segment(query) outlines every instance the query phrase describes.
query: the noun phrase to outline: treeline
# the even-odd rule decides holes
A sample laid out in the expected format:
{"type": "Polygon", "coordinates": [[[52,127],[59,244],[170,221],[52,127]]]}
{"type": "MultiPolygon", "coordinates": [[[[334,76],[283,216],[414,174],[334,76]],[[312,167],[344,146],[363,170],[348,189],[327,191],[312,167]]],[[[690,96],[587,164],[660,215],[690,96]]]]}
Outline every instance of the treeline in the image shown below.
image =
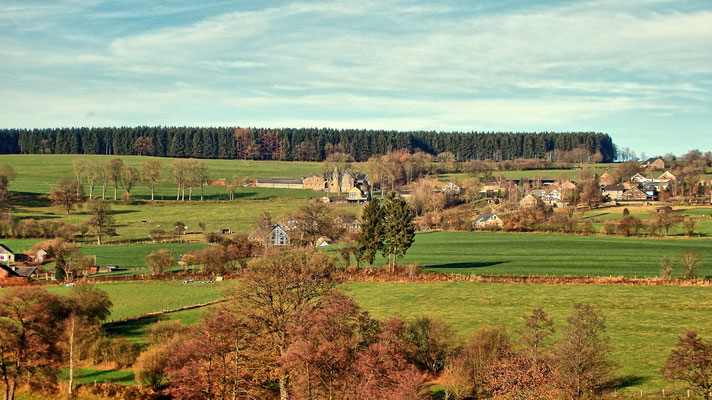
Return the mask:
{"type": "Polygon", "coordinates": [[[534,159],[554,159],[558,153],[583,148],[591,155],[600,154],[600,161],[609,162],[615,158],[615,148],[608,134],[588,132],[564,133],[508,133],[411,131],[407,132],[376,130],[342,130],[323,128],[304,129],[218,128],[164,127],[117,127],[111,128],[89,128],[11,129],[0,130],[0,154],[99,154],[122,155],[152,155],[162,157],[178,157],[302,161],[322,161],[333,152],[349,153],[356,161],[365,161],[372,156],[403,149],[413,152],[419,150],[434,155],[449,151],[460,161],[472,159],[512,160],[517,158],[534,159]]]}

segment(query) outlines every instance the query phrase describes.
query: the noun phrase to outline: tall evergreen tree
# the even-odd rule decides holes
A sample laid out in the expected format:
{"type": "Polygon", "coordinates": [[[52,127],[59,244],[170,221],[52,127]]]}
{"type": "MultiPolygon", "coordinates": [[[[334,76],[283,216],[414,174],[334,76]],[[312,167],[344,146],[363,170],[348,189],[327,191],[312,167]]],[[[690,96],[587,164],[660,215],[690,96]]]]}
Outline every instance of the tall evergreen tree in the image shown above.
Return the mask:
{"type": "Polygon", "coordinates": [[[379,200],[374,199],[364,207],[361,219],[361,231],[359,232],[357,240],[359,249],[362,251],[364,260],[372,267],[375,256],[383,247],[383,241],[384,227],[383,223],[384,215],[384,210],[379,200]]]}
{"type": "Polygon", "coordinates": [[[383,206],[384,219],[383,217],[384,226],[383,245],[382,253],[388,260],[388,265],[392,272],[398,259],[403,257],[414,241],[415,233],[415,226],[413,222],[413,215],[412,211],[408,206],[405,200],[400,197],[397,193],[392,191],[388,193],[383,206]]]}

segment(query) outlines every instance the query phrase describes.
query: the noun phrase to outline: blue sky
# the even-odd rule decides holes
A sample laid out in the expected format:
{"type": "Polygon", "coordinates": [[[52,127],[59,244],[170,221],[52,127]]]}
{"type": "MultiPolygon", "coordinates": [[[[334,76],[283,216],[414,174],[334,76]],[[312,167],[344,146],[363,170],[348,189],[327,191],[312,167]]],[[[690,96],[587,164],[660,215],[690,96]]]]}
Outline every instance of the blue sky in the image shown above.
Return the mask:
{"type": "Polygon", "coordinates": [[[600,131],[610,133],[616,143],[647,154],[684,153],[690,149],[712,150],[712,2],[651,0],[551,1],[407,1],[395,0],[323,1],[174,1],[0,0],[0,127],[167,125],[361,128],[406,130],[515,131],[600,131]]]}

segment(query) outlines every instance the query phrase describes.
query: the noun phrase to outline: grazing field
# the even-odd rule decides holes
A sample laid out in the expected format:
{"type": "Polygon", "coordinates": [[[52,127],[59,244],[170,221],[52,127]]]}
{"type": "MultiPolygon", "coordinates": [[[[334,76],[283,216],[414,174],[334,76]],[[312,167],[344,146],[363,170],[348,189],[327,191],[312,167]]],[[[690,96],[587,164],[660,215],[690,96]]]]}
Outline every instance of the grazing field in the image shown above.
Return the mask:
{"type": "MultiPolygon", "coordinates": [[[[99,163],[105,163],[114,158],[120,158],[126,166],[139,167],[148,160],[159,160],[162,164],[163,169],[160,180],[156,188],[156,195],[166,199],[175,198],[176,192],[176,187],[171,175],[171,163],[176,159],[166,158],[130,156],[87,155],[0,155],[0,164],[11,164],[18,174],[17,178],[11,183],[11,190],[33,194],[46,194],[61,178],[76,179],[73,171],[72,160],[79,158],[93,160],[99,163]]],[[[255,161],[201,159],[207,168],[208,174],[211,179],[230,179],[235,175],[252,178],[286,177],[295,178],[321,171],[321,163],[311,162],[255,161]]],[[[132,192],[133,198],[144,199],[150,199],[150,191],[145,185],[137,185],[132,192]]],[[[206,189],[206,194],[212,197],[228,198],[224,187],[211,187],[206,189]]],[[[240,192],[244,197],[255,197],[254,193],[260,193],[253,190],[240,192]]],[[[113,195],[113,187],[107,187],[107,194],[113,195]]],[[[119,186],[119,195],[124,191],[119,186]]],[[[101,194],[101,184],[97,191],[101,194]]],[[[275,193],[285,194],[284,190],[275,193]]],[[[290,190],[286,193],[295,191],[290,190]]]]}
{"type": "MultiPolygon", "coordinates": [[[[700,270],[700,276],[712,277],[712,240],[693,238],[635,238],[554,234],[482,232],[460,232],[434,231],[416,234],[415,242],[402,260],[402,264],[420,263],[427,271],[449,273],[476,274],[532,275],[650,277],[659,275],[661,257],[666,256],[678,257],[688,250],[698,251],[703,259],[703,266],[700,270]]],[[[376,264],[384,264],[384,259],[379,256],[376,264]]],[[[679,268],[672,275],[681,276],[679,268]]]]}
{"type": "MultiPolygon", "coordinates": [[[[651,395],[666,387],[657,372],[677,338],[687,329],[694,329],[704,335],[712,331],[712,320],[709,315],[712,304],[712,288],[700,287],[612,286],[577,285],[480,284],[467,282],[431,283],[346,283],[343,288],[375,317],[381,319],[396,315],[407,318],[425,315],[440,317],[453,326],[462,339],[480,327],[502,323],[512,332],[522,325],[521,315],[540,305],[555,318],[557,330],[561,332],[575,302],[590,302],[604,312],[615,358],[619,363],[618,376],[623,377],[629,386],[621,391],[638,394],[640,389],[651,395]]],[[[181,303],[189,304],[188,296],[196,303],[218,297],[216,286],[186,286],[174,283],[151,282],[100,286],[108,291],[115,302],[115,315],[137,315],[127,310],[140,309],[144,313],[165,307],[166,299],[182,292],[181,303]],[[134,300],[127,302],[124,296],[133,296],[134,300]]],[[[138,343],[145,343],[145,334],[159,318],[150,318],[135,322],[122,323],[111,326],[110,333],[124,336],[138,343]]],[[[178,320],[189,326],[196,323],[206,308],[200,308],[168,314],[161,318],[178,320]]]]}
{"type": "Polygon", "coordinates": [[[512,331],[522,326],[522,315],[538,305],[542,307],[556,319],[557,332],[561,332],[575,302],[591,302],[604,313],[614,355],[621,367],[615,372],[631,386],[621,391],[636,394],[641,390],[648,395],[659,394],[661,389],[668,386],[657,372],[677,339],[687,329],[697,330],[705,339],[711,339],[712,321],[709,314],[712,307],[712,288],[692,287],[652,287],[572,285],[479,284],[462,282],[450,283],[349,283],[346,291],[355,297],[356,301],[376,318],[386,318],[395,314],[408,319],[423,315],[440,317],[453,326],[463,338],[482,326],[502,324],[512,331]]]}
{"type": "MultiPolygon", "coordinates": [[[[220,289],[222,285],[218,283],[204,284],[200,283],[184,284],[180,281],[149,281],[145,282],[128,282],[95,284],[100,288],[108,293],[113,303],[112,313],[109,322],[132,317],[144,315],[148,313],[208,302],[220,298],[220,289]]],[[[64,286],[47,287],[50,292],[61,295],[66,294],[69,288],[64,286]]]]}
{"type": "MultiPolygon", "coordinates": [[[[627,205],[623,204],[615,207],[605,207],[596,209],[580,214],[574,214],[581,220],[589,220],[594,222],[594,228],[600,230],[605,223],[611,221],[617,221],[623,218],[624,209],[628,209],[631,216],[638,218],[644,222],[651,222],[655,221],[657,214],[657,209],[660,205],[649,206],[639,205],[627,205]]],[[[698,220],[698,227],[693,236],[702,237],[708,237],[712,236],[712,207],[707,207],[676,206],[672,208],[681,215],[685,217],[689,217],[698,220]]],[[[679,224],[670,230],[670,236],[685,236],[683,224],[679,224]]],[[[643,228],[639,233],[644,233],[643,228]]]]}
{"type": "Polygon", "coordinates": [[[200,250],[208,246],[206,243],[162,243],[158,244],[141,244],[119,245],[89,245],[79,247],[81,252],[87,256],[96,256],[97,264],[101,266],[112,265],[117,265],[121,268],[133,269],[130,273],[140,273],[147,272],[145,259],[147,255],[154,251],[161,249],[168,249],[175,258],[189,251],[196,250],[200,250]]]}
{"type": "MultiPolygon", "coordinates": [[[[206,231],[216,231],[223,228],[230,229],[234,232],[240,231],[249,232],[254,229],[253,223],[266,211],[276,220],[285,213],[294,211],[311,200],[292,198],[278,198],[270,200],[252,200],[188,202],[158,202],[142,204],[125,204],[118,202],[112,205],[117,223],[117,236],[104,238],[110,242],[119,242],[141,240],[149,240],[149,232],[159,226],[164,230],[171,231],[175,222],[180,221],[188,226],[188,233],[200,233],[201,229],[198,224],[202,221],[206,226],[206,231]]],[[[90,218],[85,209],[75,210],[69,217],[55,207],[43,206],[45,207],[18,207],[13,214],[20,218],[52,219],[74,224],[79,224],[90,218]]],[[[358,213],[360,206],[347,206],[338,208],[358,213]]],[[[91,242],[96,239],[88,235],[83,241],[91,242]]]]}

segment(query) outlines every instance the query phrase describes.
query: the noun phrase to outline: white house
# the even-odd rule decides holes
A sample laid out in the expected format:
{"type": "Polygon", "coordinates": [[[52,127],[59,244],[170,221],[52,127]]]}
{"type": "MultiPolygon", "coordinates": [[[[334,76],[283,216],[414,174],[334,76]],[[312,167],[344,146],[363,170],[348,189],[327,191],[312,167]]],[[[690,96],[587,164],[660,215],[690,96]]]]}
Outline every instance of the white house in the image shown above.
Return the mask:
{"type": "Polygon", "coordinates": [[[1,244],[0,245],[0,263],[6,264],[10,264],[15,262],[15,256],[13,252],[7,247],[1,244]]]}
{"type": "Polygon", "coordinates": [[[502,227],[503,222],[497,215],[492,213],[487,213],[489,214],[484,214],[479,216],[472,222],[472,226],[477,229],[498,226],[502,227]]]}
{"type": "Polygon", "coordinates": [[[291,243],[287,230],[280,225],[274,225],[269,228],[257,229],[250,234],[248,239],[263,243],[266,246],[285,246],[291,243]]]}

